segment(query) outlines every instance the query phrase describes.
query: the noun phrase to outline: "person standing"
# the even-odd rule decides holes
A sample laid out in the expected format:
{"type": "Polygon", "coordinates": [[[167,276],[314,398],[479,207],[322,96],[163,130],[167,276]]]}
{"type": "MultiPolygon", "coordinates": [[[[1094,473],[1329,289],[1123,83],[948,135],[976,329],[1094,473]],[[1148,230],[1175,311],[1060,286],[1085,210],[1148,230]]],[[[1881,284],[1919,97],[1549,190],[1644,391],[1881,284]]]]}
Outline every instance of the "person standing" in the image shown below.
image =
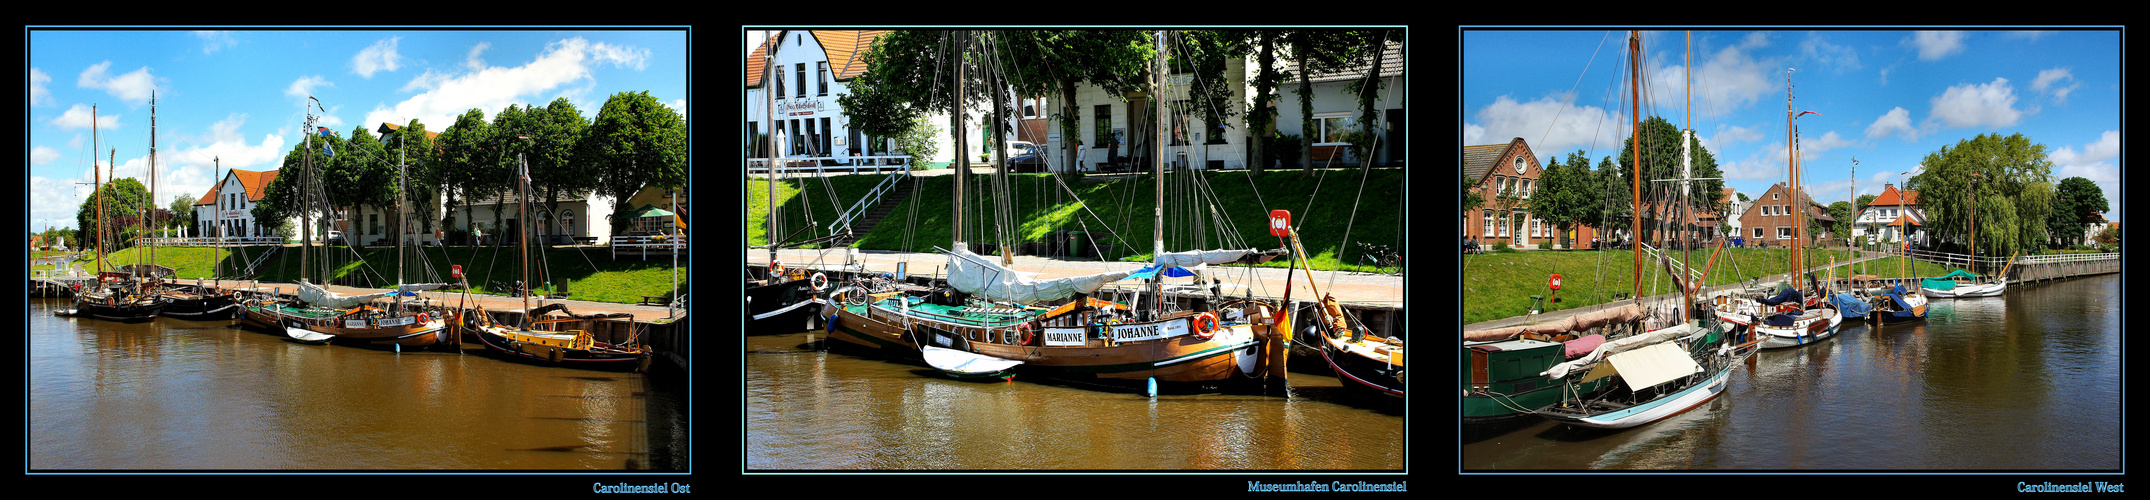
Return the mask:
{"type": "Polygon", "coordinates": [[[1077,151],[1077,169],[1080,171],[1088,171],[1087,164],[1087,146],[1081,141],[1079,139],[1076,147],[1077,151]]]}

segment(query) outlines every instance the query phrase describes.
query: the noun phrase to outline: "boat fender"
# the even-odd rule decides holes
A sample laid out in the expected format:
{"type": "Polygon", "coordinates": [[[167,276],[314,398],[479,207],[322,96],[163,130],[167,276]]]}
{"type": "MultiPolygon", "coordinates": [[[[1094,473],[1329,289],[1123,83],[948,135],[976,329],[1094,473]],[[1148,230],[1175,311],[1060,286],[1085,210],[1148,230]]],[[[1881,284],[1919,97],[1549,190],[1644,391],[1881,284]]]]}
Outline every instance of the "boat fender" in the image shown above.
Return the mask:
{"type": "Polygon", "coordinates": [[[1029,323],[1020,323],[1016,325],[1016,329],[1020,336],[1019,345],[1029,345],[1033,343],[1033,326],[1029,323]]]}
{"type": "Polygon", "coordinates": [[[1217,318],[1209,312],[1203,312],[1195,315],[1192,321],[1197,335],[1201,338],[1206,340],[1212,338],[1218,328],[1217,318]]]}
{"type": "Polygon", "coordinates": [[[818,292],[824,289],[827,285],[827,278],[822,272],[817,272],[812,275],[810,283],[813,289],[818,292]]]}

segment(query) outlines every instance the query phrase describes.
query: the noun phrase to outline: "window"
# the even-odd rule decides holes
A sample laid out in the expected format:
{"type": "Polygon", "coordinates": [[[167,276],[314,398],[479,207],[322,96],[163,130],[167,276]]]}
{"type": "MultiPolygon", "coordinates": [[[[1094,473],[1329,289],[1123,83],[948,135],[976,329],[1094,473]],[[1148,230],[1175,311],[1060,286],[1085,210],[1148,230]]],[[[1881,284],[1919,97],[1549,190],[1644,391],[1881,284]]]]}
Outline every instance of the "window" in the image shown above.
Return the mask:
{"type": "Polygon", "coordinates": [[[832,145],[831,137],[834,131],[831,127],[831,118],[825,117],[821,119],[820,151],[827,152],[831,151],[832,145]]]}
{"type": "Polygon", "coordinates": [[[1494,226],[1494,220],[1493,211],[1489,209],[1483,210],[1483,228],[1481,232],[1481,236],[1493,235],[1495,231],[1494,226]]]}
{"type": "Polygon", "coordinates": [[[1781,193],[1773,192],[1771,193],[1772,199],[1772,200],[1776,200],[1781,198],[1781,193]]]}
{"type": "Polygon", "coordinates": [[[827,61],[816,62],[817,67],[818,87],[818,95],[824,96],[828,95],[827,61]]]}
{"type": "Polygon", "coordinates": [[[1320,138],[1319,143],[1337,143],[1344,142],[1341,135],[1352,127],[1352,119],[1349,112],[1339,113],[1315,114],[1315,124],[1320,138]]]}
{"type": "Polygon", "coordinates": [[[1521,174],[1525,172],[1526,164],[1522,157],[1519,156],[1514,158],[1513,165],[1517,173],[1521,174]]]}
{"type": "Polygon", "coordinates": [[[795,63],[795,68],[797,76],[795,80],[795,96],[803,98],[805,94],[805,63],[795,63]]]}
{"type": "Polygon", "coordinates": [[[369,214],[368,218],[371,230],[370,230],[369,234],[378,235],[382,234],[381,232],[379,220],[379,214],[369,214]]]}
{"type": "Polygon", "coordinates": [[[771,88],[776,99],[782,99],[786,97],[781,91],[785,87],[784,82],[784,76],[778,65],[778,70],[774,72],[775,81],[773,86],[771,88]]]}
{"type": "Polygon", "coordinates": [[[1786,239],[1791,239],[1791,227],[1785,226],[1779,226],[1777,229],[1777,239],[1783,240],[1786,239]]]}
{"type": "Polygon", "coordinates": [[[1522,198],[1527,199],[1529,198],[1533,190],[1533,181],[1529,179],[1523,179],[1522,198]]]}
{"type": "Polygon", "coordinates": [[[1116,148],[1116,141],[1112,132],[1111,119],[1112,113],[1110,105],[1095,105],[1094,110],[1094,131],[1090,146],[1095,147],[1116,148]]]}
{"type": "Polygon", "coordinates": [[[574,220],[574,215],[571,210],[563,210],[560,219],[560,223],[563,233],[571,235],[580,234],[575,231],[574,220]]]}
{"type": "Polygon", "coordinates": [[[1755,227],[1757,228],[1753,228],[1753,238],[1757,239],[1761,239],[1765,237],[1764,229],[1760,227],[1755,227]]]}

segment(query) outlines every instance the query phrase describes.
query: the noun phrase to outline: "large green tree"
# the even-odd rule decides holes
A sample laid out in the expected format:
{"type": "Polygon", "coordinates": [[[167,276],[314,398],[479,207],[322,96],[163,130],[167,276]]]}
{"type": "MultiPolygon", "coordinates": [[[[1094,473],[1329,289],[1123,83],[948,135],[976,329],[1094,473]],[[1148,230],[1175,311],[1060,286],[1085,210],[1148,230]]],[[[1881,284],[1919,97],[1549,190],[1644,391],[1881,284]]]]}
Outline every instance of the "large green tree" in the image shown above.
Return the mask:
{"type": "MultiPolygon", "coordinates": [[[[482,110],[474,108],[457,117],[453,125],[440,134],[440,177],[447,195],[445,210],[448,214],[442,221],[443,227],[457,227],[452,215],[457,207],[465,209],[462,217],[467,228],[471,216],[470,201],[476,197],[491,193],[491,188],[502,175],[496,171],[497,165],[491,158],[496,155],[491,151],[491,129],[482,110]]],[[[465,243],[474,243],[475,239],[465,239],[465,243]]]]}
{"type": "Polygon", "coordinates": [[[2109,203],[2096,183],[2084,177],[2070,177],[2062,180],[2056,187],[2053,209],[2047,219],[2048,227],[2052,229],[2052,244],[2063,247],[2080,244],[2085,240],[2086,226],[2104,221],[2101,213],[2110,210],[2109,203]]]}
{"type": "Polygon", "coordinates": [[[603,105],[592,123],[585,129],[577,151],[580,159],[596,167],[599,191],[613,198],[612,234],[620,234],[625,221],[617,216],[624,215],[626,201],[646,186],[673,188],[685,187],[689,180],[687,168],[688,147],[686,122],[678,112],[660,102],[646,91],[614,93],[603,105]]]}
{"type": "Polygon", "coordinates": [[[103,248],[106,253],[131,245],[140,234],[139,226],[147,209],[152,205],[148,200],[148,189],[135,178],[122,178],[117,180],[108,180],[79,205],[76,218],[78,234],[89,235],[86,239],[73,245],[80,248],[103,248]],[[100,212],[103,219],[103,236],[98,236],[100,212]],[[102,213],[98,210],[101,201],[102,213]]]}
{"type": "Polygon", "coordinates": [[[1972,214],[1975,209],[1977,255],[1998,256],[2034,251],[2048,239],[2047,217],[2054,208],[2055,189],[2050,179],[2051,164],[2045,145],[2035,143],[2023,135],[1980,134],[1924,156],[1924,172],[1907,180],[1906,188],[1918,191],[1919,206],[1927,213],[1931,230],[1945,250],[1963,253],[1970,252],[1972,214]]]}
{"type": "Polygon", "coordinates": [[[559,199],[562,194],[586,194],[599,187],[599,170],[595,162],[577,161],[578,150],[588,122],[582,118],[580,111],[565,97],[556,99],[544,108],[531,107],[528,156],[534,192],[533,196],[543,196],[546,212],[550,217],[537,219],[556,225],[548,232],[557,233],[572,233],[565,228],[559,226],[559,199]]]}

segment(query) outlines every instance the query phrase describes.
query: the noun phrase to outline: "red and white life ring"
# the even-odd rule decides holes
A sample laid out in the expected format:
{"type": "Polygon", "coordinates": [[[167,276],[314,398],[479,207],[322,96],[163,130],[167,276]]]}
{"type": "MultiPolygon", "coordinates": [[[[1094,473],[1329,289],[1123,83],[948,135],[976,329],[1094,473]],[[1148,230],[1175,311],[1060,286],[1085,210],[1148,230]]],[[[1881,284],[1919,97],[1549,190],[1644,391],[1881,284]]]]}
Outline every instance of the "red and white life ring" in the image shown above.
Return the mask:
{"type": "Polygon", "coordinates": [[[1031,345],[1033,342],[1033,326],[1029,323],[1018,323],[1015,330],[1019,333],[1019,345],[1031,345]]]}
{"type": "Polygon", "coordinates": [[[822,272],[817,272],[812,275],[810,283],[813,289],[818,292],[824,290],[827,285],[827,278],[822,272]]]}
{"type": "Polygon", "coordinates": [[[1216,316],[1207,312],[1202,312],[1194,316],[1193,323],[1196,333],[1199,337],[1206,340],[1212,338],[1219,327],[1216,316]]]}

